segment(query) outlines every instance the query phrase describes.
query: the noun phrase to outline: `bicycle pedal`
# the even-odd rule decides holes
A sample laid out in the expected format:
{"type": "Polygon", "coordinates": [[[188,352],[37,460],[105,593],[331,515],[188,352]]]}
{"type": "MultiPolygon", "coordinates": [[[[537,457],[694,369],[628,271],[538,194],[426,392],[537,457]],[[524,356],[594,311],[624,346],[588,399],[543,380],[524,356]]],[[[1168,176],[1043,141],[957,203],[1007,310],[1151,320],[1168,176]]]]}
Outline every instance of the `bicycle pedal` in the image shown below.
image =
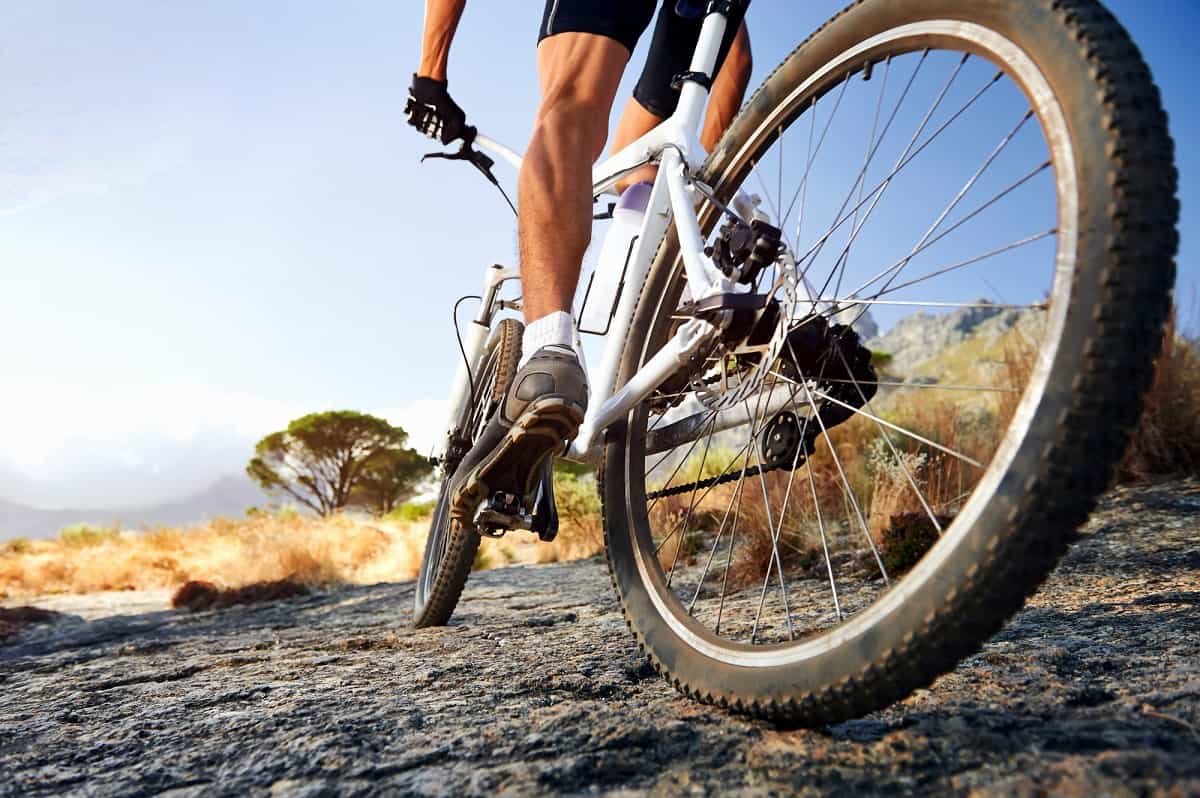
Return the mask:
{"type": "Polygon", "coordinates": [[[482,505],[476,514],[474,521],[477,533],[491,537],[501,537],[506,531],[514,529],[531,530],[533,523],[532,515],[525,510],[518,497],[510,493],[498,492],[482,505]]]}

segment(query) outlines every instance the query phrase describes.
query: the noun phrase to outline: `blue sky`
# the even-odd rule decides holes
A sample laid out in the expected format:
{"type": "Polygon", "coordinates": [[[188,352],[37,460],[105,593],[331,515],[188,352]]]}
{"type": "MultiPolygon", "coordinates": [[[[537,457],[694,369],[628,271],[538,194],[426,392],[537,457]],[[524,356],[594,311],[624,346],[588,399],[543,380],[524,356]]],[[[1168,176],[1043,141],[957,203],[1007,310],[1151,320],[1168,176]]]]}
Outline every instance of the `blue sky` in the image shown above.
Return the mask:
{"type": "MultiPolygon", "coordinates": [[[[254,3],[42,2],[6,6],[0,37],[0,308],[0,391],[7,409],[0,423],[0,497],[47,505],[108,499],[119,504],[193,489],[222,469],[238,470],[248,443],[299,413],[338,406],[385,412],[408,427],[418,442],[430,440],[456,357],[449,319],[454,298],[477,290],[482,268],[495,261],[515,263],[514,223],[498,195],[463,166],[417,163],[430,144],[405,127],[402,108],[418,51],[422,6],[418,0],[254,3]]],[[[523,146],[536,102],[535,39],[540,2],[475,0],[469,6],[450,62],[451,89],[474,123],[505,142],[523,146]]],[[[1181,297],[1187,306],[1200,284],[1196,242],[1200,188],[1193,142],[1200,136],[1200,114],[1194,102],[1200,8],[1193,0],[1116,0],[1109,5],[1137,39],[1162,89],[1178,148],[1182,200],[1181,297]]],[[[800,40],[842,5],[842,0],[755,0],[749,18],[755,57],[754,87],[800,40]]],[[[643,54],[638,49],[621,97],[627,96],[643,54]]]]}

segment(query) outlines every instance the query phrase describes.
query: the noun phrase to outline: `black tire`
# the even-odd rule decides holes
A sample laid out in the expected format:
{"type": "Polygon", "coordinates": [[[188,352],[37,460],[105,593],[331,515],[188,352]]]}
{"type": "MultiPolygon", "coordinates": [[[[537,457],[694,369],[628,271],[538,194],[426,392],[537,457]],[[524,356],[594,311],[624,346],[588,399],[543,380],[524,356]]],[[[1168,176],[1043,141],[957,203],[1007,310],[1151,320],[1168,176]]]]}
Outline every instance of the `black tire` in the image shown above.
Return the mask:
{"type": "MultiPolygon", "coordinates": [[[[1078,172],[1077,252],[1057,344],[1042,390],[1026,407],[1032,415],[982,511],[942,536],[920,577],[906,576],[904,597],[872,617],[869,610],[839,628],[839,641],[827,633],[803,642],[807,655],[784,664],[740,664],[699,650],[678,632],[688,624],[664,595],[662,570],[651,551],[642,473],[645,409],[609,429],[602,470],[608,561],[630,630],[656,667],[687,695],[731,708],[808,725],[835,722],[883,708],[948,671],[996,632],[1048,575],[1110,481],[1139,413],[1160,343],[1174,280],[1178,209],[1173,148],[1157,90],[1140,55],[1118,22],[1098,3],[1085,0],[997,0],[982,4],[955,0],[862,0],[837,15],[793,52],[754,95],[706,163],[701,177],[726,202],[750,168],[735,159],[787,96],[819,68],[873,36],[907,24],[933,20],[957,20],[983,26],[1019,46],[1043,74],[1061,108],[1078,172]]],[[[617,379],[620,385],[662,344],[679,294],[676,242],[672,233],[662,246],[643,289],[617,379]]],[[[711,231],[717,213],[709,205],[700,220],[711,231]]]]}
{"type": "MultiPolygon", "coordinates": [[[[442,481],[416,583],[413,625],[418,628],[446,625],[452,615],[471,571],[481,539],[476,532],[451,525],[449,514],[449,486],[454,470],[447,470],[442,481]]],[[[504,319],[497,326],[486,346],[475,388],[478,394],[473,405],[468,407],[462,425],[472,442],[502,400],[517,370],[520,357],[522,325],[514,319],[504,319]]]]}

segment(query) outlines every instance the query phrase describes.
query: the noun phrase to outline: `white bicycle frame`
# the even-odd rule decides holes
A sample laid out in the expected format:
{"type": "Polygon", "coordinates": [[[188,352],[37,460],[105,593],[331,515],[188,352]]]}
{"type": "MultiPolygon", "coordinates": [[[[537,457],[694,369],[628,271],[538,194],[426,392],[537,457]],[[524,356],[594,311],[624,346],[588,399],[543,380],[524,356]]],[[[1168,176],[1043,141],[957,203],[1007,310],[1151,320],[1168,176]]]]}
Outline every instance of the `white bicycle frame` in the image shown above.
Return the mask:
{"type": "MultiPolygon", "coordinates": [[[[624,286],[610,324],[600,365],[588,374],[591,398],[585,419],[567,454],[570,459],[595,463],[603,430],[627,414],[689,360],[719,329],[700,319],[691,319],[618,390],[615,384],[621,355],[641,290],[659,246],[673,219],[678,236],[688,285],[693,298],[745,291],[748,287],[731,282],[704,253],[704,241],[695,209],[698,197],[689,175],[698,171],[707,154],[699,141],[698,133],[708,98],[708,88],[694,80],[685,80],[674,115],[593,169],[593,196],[616,194],[615,186],[622,177],[645,164],[657,162],[659,167],[637,242],[626,263],[600,263],[596,269],[624,269],[624,286]]],[[[479,313],[463,338],[466,362],[460,364],[454,379],[447,419],[447,435],[432,455],[440,461],[470,398],[469,362],[472,375],[477,372],[503,283],[520,278],[518,269],[494,266],[487,268],[479,313]]],[[[712,76],[728,19],[715,11],[705,17],[689,70],[712,76]]],[[[517,152],[479,133],[474,142],[519,169],[523,159],[517,152]]],[[[718,431],[748,422],[744,411],[723,412],[714,423],[718,431]]],[[[741,195],[731,204],[745,217],[754,214],[754,203],[741,195]]]]}

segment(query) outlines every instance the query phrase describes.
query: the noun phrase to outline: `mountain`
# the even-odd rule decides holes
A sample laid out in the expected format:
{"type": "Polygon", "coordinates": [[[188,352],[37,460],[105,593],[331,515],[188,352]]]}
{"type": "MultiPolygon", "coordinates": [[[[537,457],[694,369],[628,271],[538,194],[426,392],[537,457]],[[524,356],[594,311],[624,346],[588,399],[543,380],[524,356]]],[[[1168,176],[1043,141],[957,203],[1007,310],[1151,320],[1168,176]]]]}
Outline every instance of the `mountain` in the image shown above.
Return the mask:
{"type": "Polygon", "coordinates": [[[126,528],[136,528],[146,525],[184,525],[201,522],[217,516],[242,516],[248,507],[265,504],[269,499],[262,491],[245,477],[229,476],[219,480],[207,489],[184,498],[150,506],[125,509],[42,509],[0,500],[0,540],[15,537],[51,537],[62,527],[79,523],[87,523],[101,525],[118,524],[126,528]]]}
{"type": "Polygon", "coordinates": [[[903,318],[884,334],[866,338],[865,345],[870,349],[890,355],[888,370],[895,375],[910,376],[923,365],[945,357],[969,342],[979,345],[999,341],[1008,331],[1017,328],[1030,337],[1042,313],[1034,310],[1022,310],[992,305],[985,299],[978,299],[972,306],[945,313],[918,312],[903,318]]]}

